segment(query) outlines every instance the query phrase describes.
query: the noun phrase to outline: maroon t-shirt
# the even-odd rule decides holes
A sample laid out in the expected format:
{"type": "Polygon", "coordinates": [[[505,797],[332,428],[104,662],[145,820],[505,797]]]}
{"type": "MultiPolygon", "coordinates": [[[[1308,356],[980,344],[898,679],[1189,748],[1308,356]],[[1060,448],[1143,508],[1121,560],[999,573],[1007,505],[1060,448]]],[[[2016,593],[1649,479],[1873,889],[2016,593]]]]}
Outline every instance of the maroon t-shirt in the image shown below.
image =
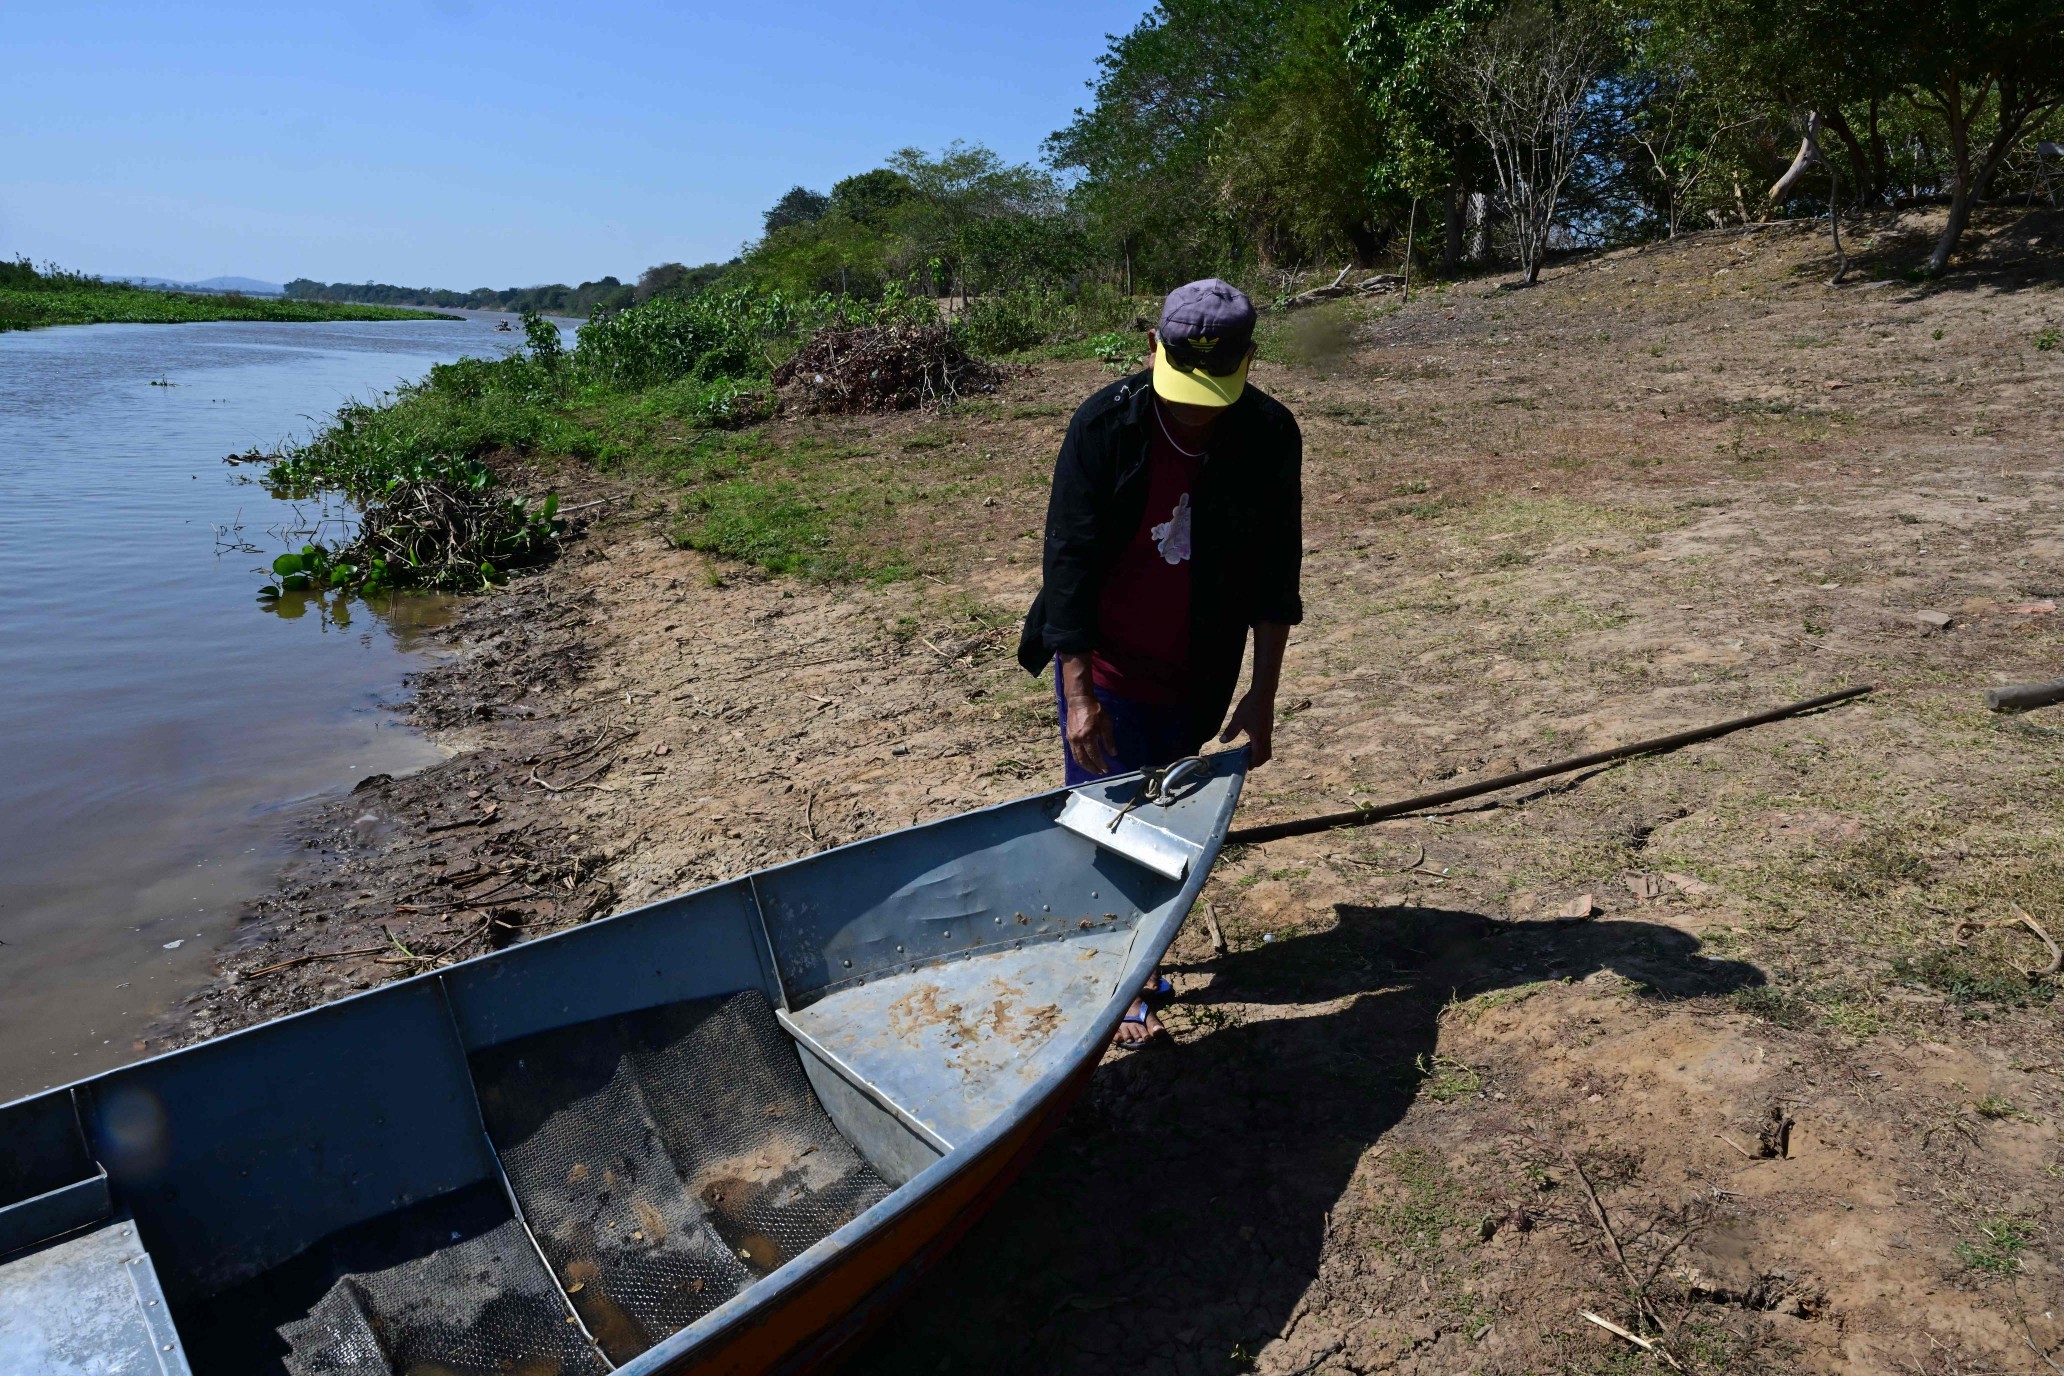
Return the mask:
{"type": "Polygon", "coordinates": [[[1178,451],[1157,422],[1150,447],[1147,495],[1141,524],[1104,580],[1099,601],[1098,646],[1092,657],[1092,681],[1098,687],[1134,701],[1169,704],[1186,701],[1190,695],[1191,519],[1193,487],[1203,459],[1178,451]]]}

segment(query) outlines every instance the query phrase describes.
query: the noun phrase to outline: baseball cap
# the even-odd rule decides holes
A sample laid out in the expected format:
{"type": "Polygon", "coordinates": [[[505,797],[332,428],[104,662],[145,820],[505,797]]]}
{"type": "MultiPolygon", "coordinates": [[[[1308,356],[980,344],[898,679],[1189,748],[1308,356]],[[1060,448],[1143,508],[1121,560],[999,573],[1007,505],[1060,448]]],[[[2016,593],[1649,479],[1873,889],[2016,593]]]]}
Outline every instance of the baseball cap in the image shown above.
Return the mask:
{"type": "Polygon", "coordinates": [[[1167,295],[1157,331],[1158,344],[1152,379],[1155,392],[1169,402],[1222,408],[1236,401],[1245,387],[1256,316],[1254,306],[1244,293],[1223,280],[1212,278],[1187,283],[1167,295]]]}

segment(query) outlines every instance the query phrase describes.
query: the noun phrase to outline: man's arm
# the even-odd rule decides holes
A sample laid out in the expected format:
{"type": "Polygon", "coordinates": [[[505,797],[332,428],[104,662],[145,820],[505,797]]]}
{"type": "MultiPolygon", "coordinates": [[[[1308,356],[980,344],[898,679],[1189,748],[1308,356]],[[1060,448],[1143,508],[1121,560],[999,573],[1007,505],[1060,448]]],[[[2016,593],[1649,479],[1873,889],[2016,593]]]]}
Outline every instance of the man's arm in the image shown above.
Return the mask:
{"type": "Polygon", "coordinates": [[[1263,622],[1253,626],[1254,662],[1250,687],[1234,709],[1220,738],[1220,743],[1230,743],[1236,735],[1245,732],[1250,744],[1250,767],[1260,767],[1272,758],[1272,736],[1281,671],[1290,627],[1286,624],[1263,622]]]}
{"type": "Polygon", "coordinates": [[[1067,712],[1066,746],[1075,763],[1094,774],[1106,773],[1116,753],[1114,729],[1093,691],[1091,656],[1097,637],[1096,612],[1099,590],[1097,559],[1101,539],[1098,488],[1085,452],[1080,411],[1071,423],[1057,459],[1049,503],[1043,557],[1045,623],[1041,632],[1046,648],[1054,654],[1055,672],[1067,712]]]}
{"type": "Polygon", "coordinates": [[[1071,756],[1079,766],[1095,774],[1107,773],[1116,754],[1115,732],[1107,714],[1093,693],[1091,655],[1083,652],[1061,652],[1056,657],[1056,671],[1066,706],[1067,718],[1065,740],[1071,756]]]}

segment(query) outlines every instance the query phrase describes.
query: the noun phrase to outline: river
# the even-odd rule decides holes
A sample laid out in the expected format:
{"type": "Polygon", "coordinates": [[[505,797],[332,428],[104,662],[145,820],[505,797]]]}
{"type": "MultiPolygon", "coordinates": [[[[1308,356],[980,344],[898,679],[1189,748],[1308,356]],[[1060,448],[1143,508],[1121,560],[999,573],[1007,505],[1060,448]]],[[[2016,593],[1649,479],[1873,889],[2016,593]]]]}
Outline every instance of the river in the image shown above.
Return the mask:
{"type": "Polygon", "coordinates": [[[496,354],[511,342],[486,315],[453,321],[292,324],[97,325],[0,334],[0,915],[0,1101],[136,1058],[135,1040],[182,995],[201,983],[239,908],[279,865],[286,809],[373,773],[418,769],[438,756],[392,712],[407,674],[434,653],[423,636],[448,612],[440,598],[313,599],[291,595],[271,610],[255,601],[264,566],[336,504],[279,502],[222,457],[308,433],[343,401],[389,388],[463,354],[496,354]]]}

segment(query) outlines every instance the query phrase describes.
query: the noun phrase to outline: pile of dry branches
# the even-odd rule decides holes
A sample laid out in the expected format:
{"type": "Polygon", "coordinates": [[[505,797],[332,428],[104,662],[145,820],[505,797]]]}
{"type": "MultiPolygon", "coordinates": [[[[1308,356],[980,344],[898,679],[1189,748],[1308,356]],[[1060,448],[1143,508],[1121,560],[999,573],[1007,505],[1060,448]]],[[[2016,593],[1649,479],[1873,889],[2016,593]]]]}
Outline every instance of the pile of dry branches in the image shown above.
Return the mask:
{"type": "Polygon", "coordinates": [[[946,326],[900,322],[856,327],[829,327],[820,331],[774,373],[774,383],[793,404],[806,411],[837,413],[880,412],[947,403],[969,393],[992,391],[1002,379],[1001,369],[966,353],[946,326]]]}
{"type": "Polygon", "coordinates": [[[402,481],[362,511],[354,539],[333,557],[382,582],[448,589],[472,589],[497,579],[501,572],[548,558],[557,542],[550,512],[533,509],[492,488],[474,490],[460,484],[426,478],[402,481]]]}

